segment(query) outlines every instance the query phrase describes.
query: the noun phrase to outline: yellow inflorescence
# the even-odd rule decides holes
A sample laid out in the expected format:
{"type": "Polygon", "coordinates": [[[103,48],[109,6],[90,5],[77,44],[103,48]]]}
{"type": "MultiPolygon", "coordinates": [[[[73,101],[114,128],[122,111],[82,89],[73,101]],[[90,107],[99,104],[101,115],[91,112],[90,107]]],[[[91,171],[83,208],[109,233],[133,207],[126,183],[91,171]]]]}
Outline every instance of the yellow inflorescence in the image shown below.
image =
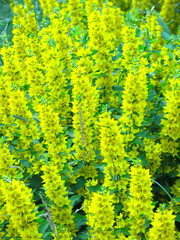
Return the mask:
{"type": "Polygon", "coordinates": [[[10,217],[9,221],[11,226],[14,228],[18,235],[19,233],[21,238],[22,239],[37,239],[35,240],[41,239],[42,233],[41,235],[38,231],[38,224],[35,220],[37,219],[36,214],[36,207],[34,203],[32,201],[32,196],[31,189],[25,186],[25,184],[16,180],[12,180],[12,182],[10,183],[5,183],[1,185],[1,191],[2,191],[5,204],[5,208],[7,213],[10,217]]]}
{"type": "Polygon", "coordinates": [[[132,166],[130,170],[130,174],[131,178],[130,183],[130,195],[128,204],[128,208],[130,221],[130,229],[131,236],[138,237],[138,233],[141,232],[145,233],[145,220],[144,215],[147,219],[152,220],[153,216],[153,212],[152,199],[153,196],[152,191],[152,182],[150,178],[149,169],[143,169],[141,164],[136,166],[132,166]]]}
{"type": "Polygon", "coordinates": [[[180,82],[178,78],[170,83],[171,90],[167,91],[165,97],[166,95],[167,104],[164,108],[164,114],[165,112],[164,118],[162,121],[163,128],[162,129],[162,135],[167,136],[174,140],[175,141],[179,138],[180,132],[180,120],[179,122],[180,116],[180,97],[179,99],[180,93],[180,82]]]}
{"type": "Polygon", "coordinates": [[[94,239],[101,240],[102,238],[106,240],[111,240],[115,239],[113,235],[112,236],[112,232],[114,221],[114,207],[112,206],[113,200],[112,196],[107,193],[103,195],[98,193],[94,193],[89,206],[88,224],[91,228],[92,229],[90,231],[94,239]]]}
{"type": "Polygon", "coordinates": [[[173,215],[171,210],[162,210],[158,209],[154,214],[154,218],[152,222],[152,227],[149,232],[149,236],[148,239],[151,240],[166,239],[171,240],[175,240],[175,216],[173,215]]]}
{"type": "MultiPolygon", "coordinates": [[[[44,181],[44,186],[46,190],[46,196],[54,203],[51,207],[50,210],[52,214],[52,218],[54,222],[62,226],[63,231],[66,230],[68,231],[70,236],[75,234],[74,233],[74,225],[73,216],[71,215],[72,211],[72,207],[70,204],[70,200],[68,199],[66,186],[65,188],[64,183],[66,183],[62,180],[61,176],[57,167],[52,165],[43,165],[41,169],[44,173],[42,177],[44,181]],[[53,175],[51,174],[53,171],[53,175]]],[[[57,231],[59,232],[58,228],[57,231]]]]}
{"type": "Polygon", "coordinates": [[[116,188],[119,190],[126,189],[127,179],[123,178],[123,175],[125,175],[127,170],[128,170],[129,164],[124,160],[127,155],[124,148],[125,147],[123,143],[123,137],[120,133],[120,130],[117,124],[119,122],[112,119],[109,113],[105,112],[100,119],[100,139],[101,153],[103,157],[104,157],[103,162],[107,164],[104,169],[105,174],[104,185],[110,189],[114,189],[116,188]]]}

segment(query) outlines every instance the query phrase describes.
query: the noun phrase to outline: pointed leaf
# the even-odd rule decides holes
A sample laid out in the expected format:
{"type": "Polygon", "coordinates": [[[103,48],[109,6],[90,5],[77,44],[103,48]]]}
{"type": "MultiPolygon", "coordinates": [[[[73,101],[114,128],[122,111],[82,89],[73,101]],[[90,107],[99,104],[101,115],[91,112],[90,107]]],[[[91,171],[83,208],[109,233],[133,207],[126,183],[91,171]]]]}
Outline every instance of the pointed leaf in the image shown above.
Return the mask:
{"type": "Polygon", "coordinates": [[[72,195],[74,196],[70,197],[71,205],[73,207],[79,203],[82,196],[83,195],[72,195]]]}
{"type": "Polygon", "coordinates": [[[38,228],[40,233],[45,233],[49,226],[49,222],[46,220],[44,221],[40,224],[38,228]]]}
{"type": "Polygon", "coordinates": [[[77,213],[75,213],[75,216],[74,221],[76,225],[76,229],[80,229],[82,227],[80,226],[86,225],[87,220],[86,216],[81,215],[77,213]]]}
{"type": "Polygon", "coordinates": [[[30,123],[30,121],[22,117],[16,115],[12,115],[13,117],[19,119],[30,123]]]}

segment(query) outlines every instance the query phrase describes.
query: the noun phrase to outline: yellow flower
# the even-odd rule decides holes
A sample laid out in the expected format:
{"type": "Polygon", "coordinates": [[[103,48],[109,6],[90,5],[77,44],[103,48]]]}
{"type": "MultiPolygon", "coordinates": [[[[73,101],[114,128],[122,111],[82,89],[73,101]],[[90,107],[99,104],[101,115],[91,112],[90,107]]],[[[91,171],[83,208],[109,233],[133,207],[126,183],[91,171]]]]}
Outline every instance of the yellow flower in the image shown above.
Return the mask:
{"type": "Polygon", "coordinates": [[[19,233],[22,238],[22,240],[24,235],[28,234],[28,233],[31,228],[31,232],[30,239],[41,239],[42,233],[41,235],[38,231],[38,226],[36,222],[34,221],[38,218],[35,215],[36,206],[35,205],[32,201],[32,195],[31,190],[26,187],[24,183],[13,179],[11,183],[4,183],[1,187],[4,199],[6,211],[10,218],[9,220],[15,230],[19,233]],[[29,212],[27,216],[22,213],[28,213],[26,212],[27,208],[29,212]],[[26,228],[28,224],[29,226],[28,232],[27,229],[26,228]]]}
{"type": "Polygon", "coordinates": [[[41,169],[43,171],[44,175],[42,176],[44,183],[43,185],[46,190],[46,195],[53,203],[50,209],[50,210],[52,214],[53,221],[58,224],[63,225],[68,232],[73,236],[75,233],[74,223],[72,213],[72,206],[70,205],[70,201],[66,195],[68,194],[66,187],[64,185],[64,180],[62,180],[60,173],[59,175],[59,170],[56,166],[52,164],[46,165],[44,164],[41,169]],[[66,208],[62,207],[66,206],[66,208]]]}
{"type": "Polygon", "coordinates": [[[104,158],[103,160],[107,165],[104,169],[105,177],[104,181],[105,186],[109,188],[110,189],[114,189],[115,186],[121,189],[124,187],[124,184],[118,184],[118,180],[114,180],[114,176],[117,179],[119,176],[122,181],[123,177],[128,169],[129,165],[125,159],[127,155],[124,148],[124,139],[120,132],[120,128],[117,126],[118,122],[113,119],[111,119],[111,115],[107,112],[106,112],[101,115],[101,116],[99,124],[100,128],[100,140],[101,154],[104,158]]]}
{"type": "Polygon", "coordinates": [[[174,140],[175,141],[179,139],[180,137],[180,120],[179,122],[180,116],[180,98],[177,96],[180,96],[180,88],[179,90],[180,84],[180,80],[178,79],[174,80],[176,81],[171,81],[170,88],[165,94],[166,98],[167,104],[164,108],[164,113],[165,113],[164,117],[161,122],[161,123],[163,126],[161,132],[162,136],[167,136],[174,140]]]}
{"type": "Polygon", "coordinates": [[[93,193],[88,210],[87,216],[88,220],[88,224],[91,228],[91,236],[99,240],[103,238],[104,239],[114,239],[116,238],[112,235],[113,231],[113,226],[115,221],[114,218],[114,206],[112,206],[113,202],[113,196],[108,193],[107,193],[103,195],[99,193],[93,193]]]}
{"type": "Polygon", "coordinates": [[[153,215],[152,196],[153,196],[151,187],[152,183],[150,178],[149,169],[143,169],[141,164],[131,167],[130,172],[131,177],[130,182],[130,195],[128,203],[128,208],[127,210],[129,214],[130,222],[129,221],[130,227],[130,232],[132,236],[137,237],[139,232],[145,232],[145,220],[142,216],[144,215],[147,219],[152,220],[153,215]]]}
{"type": "Polygon", "coordinates": [[[162,210],[158,209],[154,214],[154,218],[152,222],[152,228],[150,228],[149,233],[149,240],[161,240],[165,239],[170,240],[175,240],[175,215],[172,215],[172,210],[162,210]]]}

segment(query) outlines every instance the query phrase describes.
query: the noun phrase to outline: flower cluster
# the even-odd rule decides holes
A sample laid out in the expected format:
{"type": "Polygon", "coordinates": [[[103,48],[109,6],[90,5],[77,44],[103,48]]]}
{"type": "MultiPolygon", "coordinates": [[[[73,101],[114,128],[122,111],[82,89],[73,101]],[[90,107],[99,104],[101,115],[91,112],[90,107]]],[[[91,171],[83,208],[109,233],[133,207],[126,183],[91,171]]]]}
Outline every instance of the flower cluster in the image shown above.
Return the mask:
{"type": "Polygon", "coordinates": [[[106,240],[111,239],[111,240],[115,239],[112,234],[113,226],[114,222],[114,207],[112,206],[113,202],[113,196],[108,193],[107,193],[103,195],[98,193],[94,193],[92,198],[90,202],[88,216],[88,224],[90,227],[90,231],[93,237],[98,240],[101,240],[102,238],[106,240]]]}
{"type": "Polygon", "coordinates": [[[175,219],[174,221],[175,216],[173,215],[171,209],[170,211],[166,210],[162,210],[159,208],[154,214],[154,218],[152,222],[152,227],[149,232],[149,240],[155,240],[162,239],[175,240],[175,219]]]}
{"type": "Polygon", "coordinates": [[[101,153],[104,158],[103,161],[106,165],[104,169],[105,176],[104,181],[104,186],[108,187],[110,189],[116,189],[121,190],[126,188],[127,180],[126,182],[127,179],[123,177],[128,169],[129,166],[125,159],[127,155],[125,151],[125,147],[123,143],[123,135],[121,135],[120,130],[120,129],[117,124],[118,122],[111,118],[110,114],[108,112],[104,112],[106,113],[103,113],[99,123],[100,127],[100,139],[101,153]]]}
{"type": "Polygon", "coordinates": [[[74,228],[74,224],[73,217],[71,214],[72,210],[72,206],[70,204],[70,200],[69,200],[67,195],[68,193],[66,187],[64,186],[65,182],[62,180],[61,176],[57,167],[51,164],[47,165],[44,164],[41,169],[42,170],[44,174],[42,177],[44,181],[44,186],[46,190],[46,196],[54,203],[51,207],[50,210],[52,214],[53,221],[58,224],[60,225],[63,230],[64,231],[68,231],[70,236],[74,235],[73,233],[75,229],[74,228]]]}
{"type": "Polygon", "coordinates": [[[128,207],[130,222],[130,229],[131,236],[139,238],[138,233],[143,232],[141,233],[145,233],[145,218],[152,220],[153,216],[152,195],[153,197],[152,190],[152,183],[150,177],[149,170],[147,169],[143,169],[142,165],[138,164],[137,166],[132,166],[130,170],[130,174],[131,178],[130,183],[130,195],[129,200],[128,207]]]}
{"type": "Polygon", "coordinates": [[[1,184],[1,190],[3,194],[5,205],[6,212],[9,217],[9,224],[11,229],[12,230],[8,232],[9,237],[19,236],[20,234],[21,239],[34,239],[38,240],[41,239],[42,235],[38,231],[38,222],[34,221],[37,219],[36,214],[36,207],[34,203],[32,201],[32,196],[31,189],[27,188],[24,183],[13,179],[11,183],[7,183],[1,184]]]}
{"type": "Polygon", "coordinates": [[[179,99],[180,91],[180,82],[178,78],[177,80],[173,81],[172,79],[170,87],[173,89],[166,92],[167,105],[164,107],[164,111],[165,115],[164,114],[164,119],[162,119],[162,124],[163,126],[162,131],[162,135],[167,136],[168,136],[175,141],[179,139],[180,133],[180,121],[179,123],[180,115],[180,97],[179,99]]]}

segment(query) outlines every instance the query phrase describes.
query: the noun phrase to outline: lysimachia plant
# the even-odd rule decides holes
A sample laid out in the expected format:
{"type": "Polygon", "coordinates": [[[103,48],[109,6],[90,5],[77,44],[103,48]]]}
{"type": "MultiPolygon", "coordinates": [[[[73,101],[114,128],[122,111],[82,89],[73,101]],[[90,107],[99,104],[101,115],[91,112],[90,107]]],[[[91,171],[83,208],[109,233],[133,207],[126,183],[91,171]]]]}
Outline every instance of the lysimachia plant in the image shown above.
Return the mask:
{"type": "Polygon", "coordinates": [[[0,73],[0,220],[0,239],[44,240],[59,239],[88,240],[92,239],[103,240],[119,239],[138,240],[166,240],[180,239],[180,169],[179,165],[180,139],[180,74],[179,69],[180,53],[179,2],[159,1],[112,1],[92,0],[85,1],[77,0],[39,0],[9,1],[3,0],[0,4],[0,58],[1,62],[0,73]]]}

